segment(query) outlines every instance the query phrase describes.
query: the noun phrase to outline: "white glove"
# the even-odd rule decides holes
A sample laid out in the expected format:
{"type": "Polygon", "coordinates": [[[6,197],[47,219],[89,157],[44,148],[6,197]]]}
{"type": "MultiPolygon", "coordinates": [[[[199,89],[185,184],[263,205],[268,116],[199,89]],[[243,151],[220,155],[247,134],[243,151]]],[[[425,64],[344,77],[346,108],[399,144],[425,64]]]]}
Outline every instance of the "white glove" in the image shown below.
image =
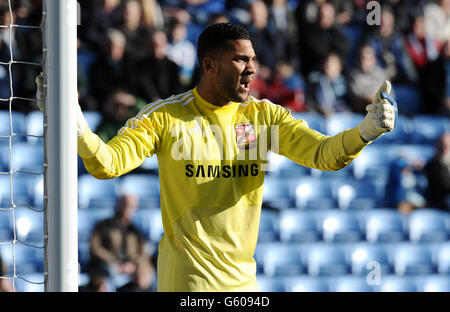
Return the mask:
{"type": "Polygon", "coordinates": [[[88,127],[86,119],[85,119],[80,106],[81,105],[77,104],[77,136],[80,137],[83,135],[88,127]]]}
{"type": "MultiPolygon", "coordinates": [[[[35,81],[37,86],[37,90],[36,94],[37,104],[38,107],[41,112],[44,112],[45,102],[45,94],[46,96],[44,85],[44,78],[43,73],[40,73],[40,75],[36,77],[35,81]]],[[[77,104],[77,133],[78,137],[82,136],[86,130],[88,126],[86,121],[82,113],[81,108],[79,104],[77,104]]]]}
{"type": "Polygon", "coordinates": [[[43,112],[44,112],[45,100],[45,95],[44,82],[44,78],[43,73],[39,73],[41,74],[37,76],[35,80],[37,86],[36,97],[37,101],[37,105],[40,111],[43,112]]]}
{"type": "Polygon", "coordinates": [[[368,113],[363,121],[357,126],[361,137],[367,142],[370,142],[376,139],[383,134],[387,132],[391,132],[395,126],[396,113],[397,105],[394,99],[389,94],[391,91],[391,85],[389,81],[385,81],[377,93],[373,100],[373,104],[367,105],[366,109],[368,113]]]}

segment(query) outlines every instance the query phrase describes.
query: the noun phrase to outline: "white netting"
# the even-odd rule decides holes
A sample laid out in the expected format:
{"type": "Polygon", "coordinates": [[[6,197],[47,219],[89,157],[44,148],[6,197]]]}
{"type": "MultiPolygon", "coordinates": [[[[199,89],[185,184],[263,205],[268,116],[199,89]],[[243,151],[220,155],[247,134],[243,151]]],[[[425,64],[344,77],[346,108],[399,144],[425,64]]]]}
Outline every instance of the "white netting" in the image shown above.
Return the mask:
{"type": "MultiPolygon", "coordinates": [[[[41,71],[43,67],[43,61],[39,62],[26,61],[15,58],[15,36],[17,31],[43,31],[44,20],[40,25],[19,25],[15,23],[14,1],[10,0],[6,1],[9,11],[9,24],[6,17],[2,26],[0,24],[0,32],[9,50],[9,62],[0,62],[0,66],[6,67],[9,78],[10,98],[0,98],[0,105],[8,105],[9,119],[9,133],[0,133],[0,140],[4,141],[0,146],[3,161],[9,158],[9,168],[4,168],[0,173],[0,199],[1,203],[0,214],[0,229],[3,234],[0,240],[0,253],[4,270],[0,269],[0,282],[9,281],[13,291],[38,291],[43,289],[44,281],[44,251],[45,247],[44,224],[44,209],[43,198],[43,159],[38,156],[43,154],[43,127],[39,130],[39,119],[42,125],[43,117],[39,112],[33,112],[26,115],[16,111],[15,106],[16,102],[27,103],[35,109],[35,98],[18,96],[16,90],[22,86],[14,84],[16,80],[14,66],[28,66],[37,67],[27,72],[32,73],[41,71]],[[23,125],[26,121],[33,118],[38,121],[38,129],[29,133],[23,125]],[[21,117],[23,124],[17,123],[21,117]]],[[[3,130],[8,127],[3,125],[3,130]]]]}

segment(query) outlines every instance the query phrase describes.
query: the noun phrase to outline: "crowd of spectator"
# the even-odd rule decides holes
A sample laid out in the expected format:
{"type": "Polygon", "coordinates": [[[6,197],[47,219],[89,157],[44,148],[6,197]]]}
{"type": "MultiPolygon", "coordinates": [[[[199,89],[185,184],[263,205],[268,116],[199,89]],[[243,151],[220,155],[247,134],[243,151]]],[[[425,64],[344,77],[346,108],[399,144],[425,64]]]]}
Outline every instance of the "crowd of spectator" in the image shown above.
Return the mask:
{"type": "Polygon", "coordinates": [[[156,291],[155,285],[155,271],[152,259],[153,254],[146,237],[132,222],[133,217],[138,208],[139,202],[137,196],[130,194],[125,194],[118,199],[115,209],[114,216],[99,222],[95,225],[90,238],[90,254],[88,267],[89,283],[80,287],[80,291],[87,292],[106,292],[112,290],[130,292],[141,292],[156,291]],[[126,276],[131,277],[130,281],[118,289],[114,289],[110,282],[119,276],[126,276]]]}
{"type": "MultiPolygon", "coordinates": [[[[244,1],[222,0],[81,0],[81,24],[78,28],[79,99],[83,109],[100,111],[109,128],[114,120],[119,126],[145,103],[193,88],[199,80],[198,62],[196,56],[196,41],[199,34],[207,25],[220,22],[240,23],[250,31],[258,60],[258,76],[252,86],[252,92],[255,96],[267,98],[294,111],[315,111],[326,115],[342,111],[364,112],[365,105],[371,98],[382,80],[389,79],[396,85],[409,85],[421,94],[421,107],[401,106],[401,113],[408,115],[420,113],[449,115],[450,107],[450,21],[450,0],[416,0],[412,1],[382,0],[379,15],[380,26],[368,22],[368,0],[248,0],[244,1]],[[126,105],[117,105],[116,97],[127,98],[126,105]]],[[[9,39],[9,27],[0,28],[0,62],[9,62],[11,49],[15,60],[42,61],[42,35],[39,29],[14,28],[9,39]]],[[[19,25],[41,25],[41,0],[13,0],[13,11],[9,12],[8,1],[2,0],[0,4],[0,23],[7,27],[12,21],[19,25]]],[[[16,96],[34,97],[33,77],[41,69],[18,65],[13,67],[13,90],[16,96]]],[[[0,67],[0,98],[8,99],[11,93],[7,64],[0,67]]],[[[12,108],[26,112],[35,108],[18,100],[12,108]]],[[[112,130],[104,138],[113,136],[112,130]]]]}

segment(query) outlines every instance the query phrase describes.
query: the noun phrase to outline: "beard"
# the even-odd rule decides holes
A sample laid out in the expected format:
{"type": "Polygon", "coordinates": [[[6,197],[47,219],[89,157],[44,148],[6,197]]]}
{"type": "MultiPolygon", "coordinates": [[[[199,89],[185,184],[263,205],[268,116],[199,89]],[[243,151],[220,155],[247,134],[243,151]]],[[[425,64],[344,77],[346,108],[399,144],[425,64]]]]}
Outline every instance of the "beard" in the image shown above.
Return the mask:
{"type": "Polygon", "coordinates": [[[249,93],[246,91],[241,89],[239,80],[233,77],[225,71],[219,69],[218,75],[218,79],[217,84],[219,88],[220,96],[228,101],[236,102],[241,103],[248,101],[249,93]]]}

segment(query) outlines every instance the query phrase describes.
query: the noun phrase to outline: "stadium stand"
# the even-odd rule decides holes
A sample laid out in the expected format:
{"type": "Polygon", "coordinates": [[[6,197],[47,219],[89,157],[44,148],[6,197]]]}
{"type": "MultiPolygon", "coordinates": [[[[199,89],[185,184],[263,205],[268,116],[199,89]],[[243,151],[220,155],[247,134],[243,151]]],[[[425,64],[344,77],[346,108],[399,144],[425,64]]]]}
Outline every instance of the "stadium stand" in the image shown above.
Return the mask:
{"type": "Polygon", "coordinates": [[[391,274],[393,270],[389,262],[387,249],[384,244],[372,244],[363,242],[355,245],[352,244],[348,249],[348,254],[347,258],[350,260],[351,271],[353,275],[366,276],[371,270],[371,265],[368,269],[368,264],[372,264],[375,262],[379,267],[381,275],[387,274],[391,274]]]}
{"type": "Polygon", "coordinates": [[[310,177],[305,177],[296,179],[294,184],[291,185],[291,194],[293,194],[293,201],[295,202],[295,206],[299,209],[311,210],[322,209],[331,209],[336,207],[335,201],[332,195],[332,190],[331,181],[326,179],[318,179],[310,177]]]}
{"type": "Polygon", "coordinates": [[[307,276],[297,276],[293,277],[285,278],[284,282],[286,290],[290,292],[326,292],[330,291],[330,287],[328,278],[324,277],[314,277],[314,278],[307,276]]]}
{"type": "Polygon", "coordinates": [[[259,288],[259,291],[264,292],[284,292],[285,290],[285,286],[283,282],[282,282],[278,279],[274,279],[270,277],[263,275],[257,275],[257,279],[259,288]]]}
{"type": "Polygon", "coordinates": [[[340,244],[319,243],[306,247],[305,247],[307,271],[309,275],[314,276],[334,276],[347,274],[349,272],[349,268],[346,261],[345,253],[340,244]]]}
{"type": "Polygon", "coordinates": [[[294,209],[288,209],[280,212],[279,220],[280,238],[281,242],[292,243],[308,243],[318,241],[321,239],[321,235],[317,228],[316,219],[312,213],[305,212],[294,209]]]}
{"type": "Polygon", "coordinates": [[[392,263],[394,266],[394,270],[396,275],[420,275],[433,274],[435,271],[435,267],[432,261],[431,251],[428,245],[420,245],[412,244],[406,243],[408,244],[402,244],[395,246],[395,250],[391,250],[392,259],[392,263]]]}
{"type": "Polygon", "coordinates": [[[373,243],[390,243],[402,241],[406,239],[405,224],[404,217],[400,213],[393,209],[376,209],[368,212],[365,216],[362,217],[367,241],[373,243]]]}
{"type": "Polygon", "coordinates": [[[331,288],[330,286],[330,291],[335,292],[374,292],[374,287],[369,285],[367,281],[366,277],[349,276],[344,276],[342,277],[335,278],[330,282],[331,288]]]}
{"type": "Polygon", "coordinates": [[[409,238],[411,242],[426,243],[434,243],[445,242],[448,238],[448,234],[446,226],[446,222],[447,214],[442,213],[442,211],[431,209],[413,211],[409,217],[409,238]]]}
{"type": "Polygon", "coordinates": [[[450,272],[450,243],[448,242],[447,242],[438,247],[437,260],[436,262],[438,271],[441,274],[447,274],[447,276],[450,272]]]}
{"type": "Polygon", "coordinates": [[[317,213],[316,218],[318,225],[319,230],[322,234],[323,240],[330,243],[347,243],[360,241],[363,237],[358,218],[355,215],[338,210],[326,210],[317,213]]]}
{"type": "Polygon", "coordinates": [[[417,292],[418,290],[417,281],[415,278],[411,277],[402,277],[390,275],[388,276],[383,277],[380,287],[379,286],[379,291],[384,292],[417,292]]]}
{"type": "Polygon", "coordinates": [[[279,228],[284,228],[281,226],[279,226],[278,213],[275,211],[264,209],[261,212],[259,231],[258,238],[258,243],[265,243],[279,240],[280,237],[279,228]]]}
{"type": "Polygon", "coordinates": [[[450,280],[449,278],[445,276],[435,275],[431,275],[423,278],[420,278],[418,284],[418,291],[425,292],[450,292],[450,280]]]}
{"type": "Polygon", "coordinates": [[[302,274],[306,268],[302,264],[300,251],[297,246],[293,245],[288,245],[276,243],[264,246],[262,258],[263,264],[263,271],[266,276],[289,276],[302,274]]]}
{"type": "Polygon", "coordinates": [[[118,197],[118,180],[115,179],[111,180],[101,181],[96,179],[90,175],[87,174],[79,177],[79,209],[104,208],[108,208],[112,209],[115,205],[116,201],[118,197]]]}

